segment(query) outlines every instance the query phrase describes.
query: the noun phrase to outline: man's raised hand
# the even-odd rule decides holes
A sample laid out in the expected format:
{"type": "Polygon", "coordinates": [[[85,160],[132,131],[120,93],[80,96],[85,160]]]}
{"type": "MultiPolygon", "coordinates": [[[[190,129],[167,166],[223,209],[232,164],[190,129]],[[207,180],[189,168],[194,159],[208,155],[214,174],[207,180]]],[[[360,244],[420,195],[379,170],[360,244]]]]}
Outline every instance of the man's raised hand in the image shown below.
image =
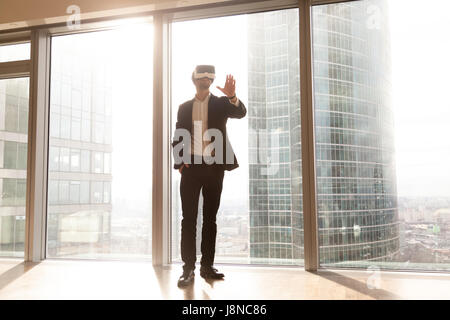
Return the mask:
{"type": "Polygon", "coordinates": [[[227,75],[226,78],[226,80],[224,88],[222,88],[219,86],[217,86],[218,89],[224,93],[227,97],[231,98],[235,96],[235,81],[232,75],[227,75]]]}

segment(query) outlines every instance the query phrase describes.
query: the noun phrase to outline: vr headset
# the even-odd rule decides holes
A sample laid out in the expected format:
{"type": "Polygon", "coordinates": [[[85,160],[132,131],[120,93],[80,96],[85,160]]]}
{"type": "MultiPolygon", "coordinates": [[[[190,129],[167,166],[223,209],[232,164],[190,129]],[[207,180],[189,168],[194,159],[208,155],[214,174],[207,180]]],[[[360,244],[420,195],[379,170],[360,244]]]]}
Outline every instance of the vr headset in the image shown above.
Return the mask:
{"type": "Polygon", "coordinates": [[[206,77],[212,80],[216,79],[215,78],[215,67],[212,65],[197,65],[192,75],[192,80],[197,79],[205,78],[206,77]]]}

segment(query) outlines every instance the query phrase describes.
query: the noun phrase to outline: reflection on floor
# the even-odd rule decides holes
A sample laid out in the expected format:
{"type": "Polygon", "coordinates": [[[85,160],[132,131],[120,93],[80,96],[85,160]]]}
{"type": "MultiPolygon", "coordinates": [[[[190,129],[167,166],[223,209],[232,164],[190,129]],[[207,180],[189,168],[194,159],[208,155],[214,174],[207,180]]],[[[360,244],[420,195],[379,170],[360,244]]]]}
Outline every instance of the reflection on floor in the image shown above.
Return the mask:
{"type": "Polygon", "coordinates": [[[226,274],[225,280],[221,281],[208,282],[201,278],[197,267],[195,283],[186,289],[179,289],[176,284],[181,272],[181,264],[165,267],[154,267],[148,262],[75,261],[59,260],[49,260],[39,263],[25,263],[19,260],[9,259],[0,259],[0,299],[216,299],[253,299],[257,300],[276,299],[365,299],[450,299],[450,274],[428,274],[389,272],[382,272],[375,270],[350,271],[346,270],[321,270],[315,273],[306,272],[302,269],[290,268],[218,265],[218,269],[226,274]]]}

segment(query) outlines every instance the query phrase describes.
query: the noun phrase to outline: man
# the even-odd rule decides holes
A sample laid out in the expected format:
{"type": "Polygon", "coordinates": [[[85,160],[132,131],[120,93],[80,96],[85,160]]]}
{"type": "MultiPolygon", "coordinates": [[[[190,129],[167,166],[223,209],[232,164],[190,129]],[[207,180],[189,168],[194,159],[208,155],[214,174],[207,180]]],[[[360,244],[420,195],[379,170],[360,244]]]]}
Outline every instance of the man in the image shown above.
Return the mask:
{"type": "Polygon", "coordinates": [[[238,167],[238,163],[227,137],[226,124],[228,118],[243,118],[246,114],[246,109],[243,103],[235,96],[235,81],[232,75],[227,75],[224,88],[216,87],[226,95],[222,97],[217,97],[211,94],[209,89],[215,78],[215,67],[210,65],[198,65],[191,76],[196,89],[195,98],[180,105],[177,116],[176,130],[172,144],[174,148],[174,168],[179,170],[181,174],[180,192],[182,204],[181,257],[184,263],[183,268],[183,273],[178,281],[178,287],[184,287],[192,283],[195,276],[194,272],[196,259],[196,227],[200,189],[203,196],[203,219],[201,249],[202,256],[201,261],[200,275],[206,279],[221,279],[225,276],[213,267],[217,229],[216,217],[220,202],[224,174],[224,170],[232,170],[238,167]]]}

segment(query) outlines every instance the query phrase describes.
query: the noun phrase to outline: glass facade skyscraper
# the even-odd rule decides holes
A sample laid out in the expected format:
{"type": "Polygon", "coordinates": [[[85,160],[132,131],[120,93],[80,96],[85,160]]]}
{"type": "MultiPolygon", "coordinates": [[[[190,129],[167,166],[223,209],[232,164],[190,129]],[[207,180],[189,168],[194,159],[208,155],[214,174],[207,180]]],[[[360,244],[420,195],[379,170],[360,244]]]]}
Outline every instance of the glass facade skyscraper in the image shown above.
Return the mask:
{"type": "MultiPolygon", "coordinates": [[[[20,257],[24,256],[26,208],[27,170],[28,130],[29,104],[29,77],[7,77],[0,79],[0,256],[20,257]]],[[[30,42],[0,45],[0,63],[17,61],[30,59],[30,42]]]]}
{"type": "MultiPolygon", "coordinates": [[[[389,28],[387,22],[387,1],[364,1],[325,6],[316,6],[313,10],[313,29],[317,188],[320,264],[356,261],[390,260],[399,251],[399,237],[393,131],[394,126],[391,101],[389,28]]],[[[272,154],[270,163],[279,166],[274,174],[262,176],[260,171],[267,166],[254,152],[250,144],[250,257],[258,258],[303,259],[303,235],[301,187],[300,107],[298,78],[292,76],[299,70],[298,57],[299,35],[292,26],[298,26],[298,11],[270,12],[256,18],[264,19],[263,23],[249,20],[249,128],[252,142],[267,145],[267,151],[272,154]],[[288,22],[297,19],[297,24],[288,22]]]]}
{"type": "Polygon", "coordinates": [[[316,136],[318,214],[320,260],[322,264],[353,261],[383,261],[392,259],[399,249],[399,235],[394,148],[394,118],[391,99],[391,66],[387,1],[365,1],[328,6],[320,6],[313,9],[314,33],[314,69],[316,136]]]}
{"type": "Polygon", "coordinates": [[[294,9],[248,16],[248,55],[248,97],[249,159],[249,196],[250,258],[253,263],[300,264],[303,257],[303,231],[301,165],[299,58],[298,10],[294,9]]]}
{"type": "Polygon", "coordinates": [[[25,233],[25,217],[27,166],[28,133],[29,85],[29,78],[17,78],[0,80],[0,195],[0,255],[10,256],[23,257],[24,253],[25,233]]]}

